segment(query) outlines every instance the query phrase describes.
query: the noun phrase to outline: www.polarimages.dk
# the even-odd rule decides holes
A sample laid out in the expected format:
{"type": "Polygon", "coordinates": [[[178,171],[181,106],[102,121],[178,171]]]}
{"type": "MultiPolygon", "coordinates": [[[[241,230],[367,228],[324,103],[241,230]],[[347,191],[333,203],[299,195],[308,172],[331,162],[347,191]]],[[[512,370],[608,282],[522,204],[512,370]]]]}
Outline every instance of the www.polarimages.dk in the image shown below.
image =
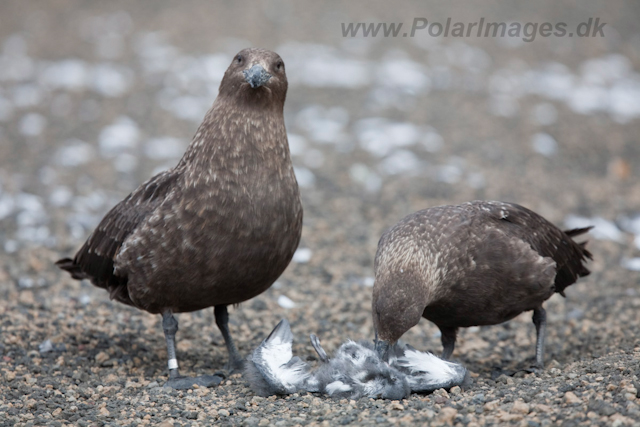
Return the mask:
{"type": "Polygon", "coordinates": [[[343,37],[414,37],[420,32],[426,32],[432,37],[451,37],[455,38],[470,37],[507,37],[520,38],[526,42],[533,42],[538,35],[542,37],[604,37],[604,28],[606,23],[600,22],[600,18],[590,18],[572,28],[565,22],[552,23],[548,22],[537,23],[531,22],[524,23],[516,22],[487,22],[483,17],[477,22],[465,22],[455,21],[448,17],[444,23],[438,22],[430,22],[427,18],[415,17],[409,31],[402,31],[406,26],[401,22],[388,23],[384,22],[378,23],[341,23],[343,37]]]}

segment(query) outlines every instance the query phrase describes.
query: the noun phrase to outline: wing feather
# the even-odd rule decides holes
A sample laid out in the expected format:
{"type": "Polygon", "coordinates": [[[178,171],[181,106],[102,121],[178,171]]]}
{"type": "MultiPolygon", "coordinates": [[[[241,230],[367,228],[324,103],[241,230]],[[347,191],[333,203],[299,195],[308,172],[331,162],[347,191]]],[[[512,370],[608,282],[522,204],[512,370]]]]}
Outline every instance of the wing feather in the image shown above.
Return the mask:
{"type": "Polygon", "coordinates": [[[562,294],[565,288],[574,283],[580,277],[587,276],[590,272],[583,263],[588,259],[592,259],[592,255],[585,247],[585,242],[579,244],[572,239],[574,237],[588,232],[592,227],[563,231],[541,216],[530,210],[514,203],[492,202],[478,202],[484,207],[488,207],[491,215],[495,221],[499,221],[508,228],[511,234],[526,242],[543,257],[548,257],[554,260],[556,264],[555,291],[562,294]]]}
{"type": "Polygon", "coordinates": [[[114,260],[121,246],[126,239],[165,199],[179,176],[175,171],[171,170],[156,175],[133,192],[109,211],[73,259],[65,258],[56,262],[57,266],[69,272],[73,278],[78,280],[87,279],[97,286],[108,290],[112,299],[130,305],[134,305],[129,296],[126,288],[127,276],[114,274],[114,260]]]}

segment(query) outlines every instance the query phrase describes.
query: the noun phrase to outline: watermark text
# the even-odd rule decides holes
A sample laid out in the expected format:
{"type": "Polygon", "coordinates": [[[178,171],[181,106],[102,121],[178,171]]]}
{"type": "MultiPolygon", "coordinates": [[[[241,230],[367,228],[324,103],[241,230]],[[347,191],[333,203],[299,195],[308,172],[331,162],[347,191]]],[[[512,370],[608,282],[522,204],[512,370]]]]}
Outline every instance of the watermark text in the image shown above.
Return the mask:
{"type": "Polygon", "coordinates": [[[572,28],[565,22],[552,23],[548,22],[537,23],[533,22],[522,23],[518,22],[492,22],[482,18],[476,22],[465,22],[455,21],[451,18],[447,18],[446,22],[432,22],[423,17],[415,17],[410,27],[401,22],[388,23],[384,22],[376,23],[341,23],[342,37],[414,37],[420,32],[427,32],[430,37],[443,37],[462,38],[466,37],[519,38],[526,42],[532,42],[539,36],[544,38],[551,37],[604,37],[605,22],[601,22],[600,18],[590,18],[572,28]]]}

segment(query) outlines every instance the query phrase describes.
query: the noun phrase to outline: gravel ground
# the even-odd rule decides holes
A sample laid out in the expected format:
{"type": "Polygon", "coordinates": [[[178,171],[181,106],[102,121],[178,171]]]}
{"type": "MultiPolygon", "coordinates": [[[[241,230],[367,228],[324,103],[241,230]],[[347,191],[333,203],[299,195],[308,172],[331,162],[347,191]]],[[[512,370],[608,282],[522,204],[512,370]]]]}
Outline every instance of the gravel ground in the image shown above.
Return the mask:
{"type": "MultiPolygon", "coordinates": [[[[410,425],[640,425],[640,68],[640,9],[632,0],[611,7],[599,2],[581,2],[568,8],[555,3],[491,2],[456,10],[442,4],[402,3],[403,7],[359,2],[325,4],[272,0],[255,5],[242,2],[102,2],[55,0],[46,3],[6,1],[0,10],[0,426],[125,425],[410,425]],[[369,399],[336,401],[311,394],[265,399],[254,396],[240,375],[232,375],[217,388],[170,392],[160,387],[166,379],[166,351],[159,318],[110,301],[105,291],[72,280],[53,266],[55,259],[73,254],[108,209],[153,173],[175,163],[216,94],[220,77],[236,51],[251,44],[274,49],[283,56],[291,84],[285,114],[306,213],[302,241],[293,263],[270,291],[231,310],[231,331],[244,355],[256,347],[282,317],[289,318],[295,338],[294,354],[314,360],[307,334],[316,333],[329,353],[346,339],[373,337],[370,303],[375,248],[382,231],[410,212],[430,206],[480,198],[520,202],[560,225],[597,224],[588,244],[594,255],[591,275],[548,301],[547,367],[541,373],[504,375],[529,365],[533,357],[535,331],[528,313],[502,325],[462,330],[453,357],[470,369],[472,384],[396,402],[369,399]],[[539,38],[532,42],[486,38],[342,38],[340,22],[410,22],[420,15],[443,23],[448,16],[461,21],[567,22],[570,26],[597,16],[607,23],[604,38],[539,38]]],[[[225,345],[209,310],[179,316],[178,353],[183,373],[194,375],[222,370],[226,359],[225,345]]],[[[441,351],[437,328],[424,320],[403,338],[419,350],[441,351]]]]}

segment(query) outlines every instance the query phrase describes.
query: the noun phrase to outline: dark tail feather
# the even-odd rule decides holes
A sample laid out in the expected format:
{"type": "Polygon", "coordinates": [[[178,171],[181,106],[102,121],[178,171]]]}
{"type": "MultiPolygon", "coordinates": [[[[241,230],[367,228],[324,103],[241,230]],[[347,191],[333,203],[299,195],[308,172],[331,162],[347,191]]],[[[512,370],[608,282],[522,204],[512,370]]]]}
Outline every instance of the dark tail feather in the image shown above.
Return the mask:
{"type": "Polygon", "coordinates": [[[591,271],[582,263],[589,259],[593,259],[592,255],[586,248],[587,242],[575,242],[573,238],[588,232],[593,226],[574,229],[564,231],[571,241],[568,250],[567,257],[567,262],[561,267],[557,273],[555,284],[557,292],[564,296],[564,289],[574,283],[579,277],[583,277],[589,275],[591,271]],[[569,249],[570,246],[574,249],[569,249]]]}
{"type": "Polygon", "coordinates": [[[586,233],[591,230],[595,226],[588,226],[588,227],[572,229],[570,230],[566,230],[563,232],[569,236],[569,237],[573,237],[586,233]]]}
{"type": "MultiPolygon", "coordinates": [[[[588,241],[583,241],[585,242],[580,242],[579,245],[580,246],[582,250],[583,256],[590,259],[591,260],[593,260],[593,256],[591,252],[586,249],[586,244],[587,246],[588,241]]],[[[586,274],[590,274],[589,273],[588,269],[586,274]]]]}
{"type": "Polygon", "coordinates": [[[72,277],[77,280],[81,280],[86,278],[86,275],[80,268],[72,259],[68,258],[64,258],[57,261],[55,264],[57,266],[61,269],[66,271],[70,273],[72,277]]]}
{"type": "MultiPolygon", "coordinates": [[[[588,227],[573,229],[564,231],[565,234],[572,238],[586,233],[591,230],[595,226],[588,226],[588,227]]],[[[586,248],[588,241],[584,241],[579,243],[578,244],[582,250],[582,255],[583,259],[587,258],[593,260],[593,255],[586,248]]],[[[587,275],[591,272],[583,266],[579,274],[582,277],[587,275]]]]}

